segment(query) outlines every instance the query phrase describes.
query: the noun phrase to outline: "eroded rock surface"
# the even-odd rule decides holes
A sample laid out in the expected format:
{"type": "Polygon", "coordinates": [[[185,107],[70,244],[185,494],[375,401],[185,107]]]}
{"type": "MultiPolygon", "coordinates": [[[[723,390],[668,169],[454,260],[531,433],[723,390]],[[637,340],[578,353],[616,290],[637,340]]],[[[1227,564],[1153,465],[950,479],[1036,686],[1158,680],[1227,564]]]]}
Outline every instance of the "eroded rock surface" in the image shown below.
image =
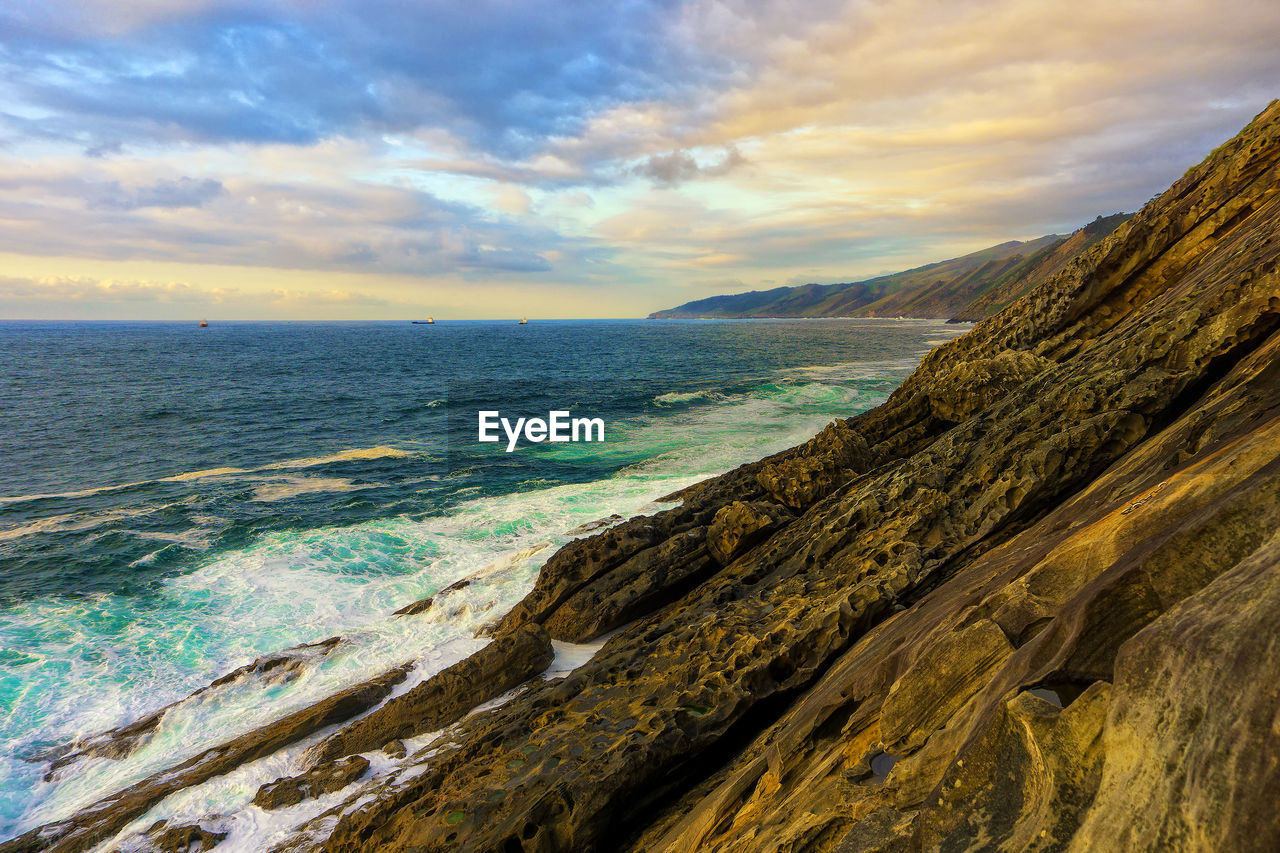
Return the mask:
{"type": "MultiPolygon", "coordinates": [[[[584,850],[1063,849],[1087,827],[1111,757],[1106,750],[1121,650],[1145,627],[1247,557],[1276,526],[1273,480],[1280,443],[1280,279],[1279,108],[1275,107],[1143,211],[1007,310],[933,353],[883,407],[834,426],[810,443],[682,494],[683,505],[573,543],[553,558],[512,622],[549,621],[563,604],[645,552],[690,562],[693,552],[671,544],[734,503],[772,500],[801,514],[610,640],[591,662],[560,681],[538,686],[499,709],[464,721],[413,780],[361,788],[362,805],[328,814],[325,837],[300,832],[298,850],[584,850]]],[[[1248,850],[1280,842],[1264,812],[1243,815],[1248,850]]],[[[1219,792],[1251,783],[1229,767],[1219,792]]]]}
{"type": "MultiPolygon", "coordinates": [[[[554,681],[535,680],[505,705],[463,719],[392,772],[363,781],[343,802],[299,827],[278,851],[841,851],[1280,850],[1277,643],[1280,584],[1280,104],[1275,104],[1131,219],[967,335],[934,350],[882,407],[833,424],[808,443],[680,492],[680,504],[570,543],[547,561],[532,592],[498,626],[491,649],[540,633],[581,641],[622,626],[589,663],[554,681]]],[[[426,702],[395,700],[322,743],[320,764],[426,730],[446,690],[426,702]]],[[[456,683],[469,702],[511,672],[493,651],[456,683]]],[[[57,849],[74,849],[71,832],[114,832],[105,805],[50,830],[57,849]]]]}
{"type": "Polygon", "coordinates": [[[748,502],[734,501],[718,511],[706,533],[707,547],[713,557],[722,565],[726,565],[752,545],[766,538],[775,531],[794,519],[793,514],[780,505],[762,501],[748,502]]]}

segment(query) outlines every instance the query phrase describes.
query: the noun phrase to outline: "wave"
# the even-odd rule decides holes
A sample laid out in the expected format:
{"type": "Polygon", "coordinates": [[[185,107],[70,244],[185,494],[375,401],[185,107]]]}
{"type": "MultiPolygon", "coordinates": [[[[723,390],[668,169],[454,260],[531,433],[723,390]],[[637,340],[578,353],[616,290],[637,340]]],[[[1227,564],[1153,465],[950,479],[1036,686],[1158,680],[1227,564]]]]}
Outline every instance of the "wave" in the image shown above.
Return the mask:
{"type": "Polygon", "coordinates": [[[43,533],[59,533],[84,531],[122,520],[144,517],[178,505],[173,503],[134,509],[116,509],[93,513],[73,513],[51,516],[11,527],[0,529],[0,542],[9,541],[31,535],[43,533]]]}
{"type": "MultiPolygon", "coordinates": [[[[411,684],[451,664],[482,645],[475,632],[507,611],[529,591],[544,560],[588,523],[660,510],[654,501],[711,475],[798,443],[822,428],[833,414],[857,412],[882,400],[888,389],[841,386],[808,375],[803,381],[771,383],[738,395],[701,392],[708,405],[683,407],[612,424],[606,444],[539,446],[539,454],[589,454],[614,472],[592,481],[533,488],[500,496],[475,496],[472,484],[461,479],[455,496],[472,492],[443,517],[388,518],[346,526],[261,534],[252,544],[204,556],[194,570],[162,580],[146,595],[32,599],[0,611],[0,646],[26,654],[11,711],[0,718],[0,838],[67,816],[92,801],[199,752],[409,660],[420,660],[411,684]],[[85,759],[54,786],[40,781],[41,767],[6,758],[139,719],[263,654],[337,635],[346,642],[292,680],[264,692],[249,685],[185,704],[165,716],[150,742],[123,760],[85,759]],[[418,616],[392,618],[390,613],[466,577],[472,581],[418,616]]],[[[265,849],[265,834],[281,828],[270,821],[306,819],[301,810],[268,817],[245,806],[261,783],[289,773],[295,751],[286,750],[167,799],[140,819],[144,826],[166,817],[199,818],[212,813],[228,814],[233,830],[228,849],[265,849]]],[[[283,474],[281,470],[413,454],[381,445],[244,470],[191,472],[245,479],[257,472],[254,499],[276,500],[309,491],[364,488],[346,478],[283,474]]],[[[556,648],[558,669],[584,662],[594,648],[556,648]]]]}
{"type": "Polygon", "coordinates": [[[370,460],[384,458],[402,458],[414,456],[415,452],[387,446],[378,446],[369,448],[356,448],[322,456],[308,457],[272,463],[253,468],[221,467],[199,470],[134,482],[62,492],[7,496],[0,496],[0,505],[51,499],[62,499],[86,497],[111,492],[161,483],[180,483],[219,477],[227,477],[269,471],[299,469],[352,461],[370,460]]]}
{"type": "Polygon", "coordinates": [[[254,489],[252,500],[262,502],[278,501],[305,494],[328,492],[347,492],[377,487],[378,484],[357,484],[346,478],[306,477],[275,477],[254,489]]]}
{"type": "Polygon", "coordinates": [[[661,406],[667,406],[684,403],[688,403],[700,400],[713,401],[722,401],[727,399],[722,393],[706,390],[687,392],[671,392],[658,395],[653,398],[654,403],[661,406]]]}
{"type": "Polygon", "coordinates": [[[401,458],[413,456],[413,452],[388,446],[378,446],[369,448],[352,449],[317,457],[310,457],[268,464],[252,470],[260,471],[305,468],[351,461],[387,458],[401,458]]]}

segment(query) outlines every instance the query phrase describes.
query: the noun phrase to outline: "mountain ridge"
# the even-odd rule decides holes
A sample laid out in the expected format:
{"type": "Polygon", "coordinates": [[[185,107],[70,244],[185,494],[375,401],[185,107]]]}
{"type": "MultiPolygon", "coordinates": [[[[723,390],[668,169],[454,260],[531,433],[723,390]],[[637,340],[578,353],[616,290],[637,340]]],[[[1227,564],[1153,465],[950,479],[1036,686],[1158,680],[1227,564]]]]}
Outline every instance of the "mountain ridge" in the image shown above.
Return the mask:
{"type": "Polygon", "coordinates": [[[1011,240],[955,258],[930,263],[900,272],[844,283],[822,284],[814,283],[708,297],[651,313],[648,319],[759,319],[817,317],[909,317],[927,319],[971,319],[991,312],[977,306],[1002,307],[1036,285],[1047,271],[1057,270],[1071,257],[1101,239],[1132,214],[1119,213],[1099,218],[1068,235],[1052,234],[1026,241],[1011,240]]]}

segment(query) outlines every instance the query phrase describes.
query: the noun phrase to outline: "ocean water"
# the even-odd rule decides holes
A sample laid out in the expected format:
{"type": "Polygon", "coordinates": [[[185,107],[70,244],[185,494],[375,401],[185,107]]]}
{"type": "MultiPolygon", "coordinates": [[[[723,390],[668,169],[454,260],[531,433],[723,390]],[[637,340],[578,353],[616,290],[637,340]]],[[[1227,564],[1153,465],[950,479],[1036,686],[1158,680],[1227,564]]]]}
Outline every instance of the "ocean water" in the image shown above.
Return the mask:
{"type": "MultiPolygon", "coordinates": [[[[965,329],[926,321],[799,320],[795,321],[574,321],[529,323],[244,324],[0,323],[0,840],[60,817],[205,749],[410,659],[419,662],[400,693],[479,647],[476,629],[500,616],[528,591],[543,561],[587,522],[661,509],[652,501],[680,487],[804,440],[836,418],[879,404],[931,348],[965,329]],[[485,408],[518,418],[560,409],[606,421],[605,443],[523,445],[514,452],[476,441],[476,413],[485,408]],[[151,740],[126,759],[85,758],[45,782],[39,751],[120,725],[175,702],[151,740]],[[259,655],[338,634],[346,641],[284,684],[244,680],[184,701],[184,696],[259,655]],[[416,616],[392,618],[390,612],[468,575],[477,580],[416,616]]],[[[231,835],[219,850],[261,849],[340,795],[270,813],[246,805],[259,784],[290,772],[304,743],[161,802],[131,830],[166,816],[216,816],[231,835]]],[[[556,671],[580,664],[594,649],[558,645],[556,671]]],[[[379,753],[376,772],[400,772],[379,753]]]]}

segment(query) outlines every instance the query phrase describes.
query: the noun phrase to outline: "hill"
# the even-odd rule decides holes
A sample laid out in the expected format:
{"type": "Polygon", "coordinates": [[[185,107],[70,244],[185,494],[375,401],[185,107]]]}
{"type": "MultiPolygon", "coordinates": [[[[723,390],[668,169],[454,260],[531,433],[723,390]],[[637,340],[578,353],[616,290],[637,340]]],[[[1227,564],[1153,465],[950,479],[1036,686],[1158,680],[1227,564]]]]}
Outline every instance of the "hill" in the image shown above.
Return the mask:
{"type": "Polygon", "coordinates": [[[1009,241],[964,256],[858,282],[821,285],[813,284],[705,298],[650,314],[651,319],[827,317],[909,317],[947,319],[988,313],[1010,302],[1062,267],[1070,258],[1097,242],[1129,217],[1128,213],[1099,218],[1068,236],[1050,235],[1028,241],[1009,241]]]}

